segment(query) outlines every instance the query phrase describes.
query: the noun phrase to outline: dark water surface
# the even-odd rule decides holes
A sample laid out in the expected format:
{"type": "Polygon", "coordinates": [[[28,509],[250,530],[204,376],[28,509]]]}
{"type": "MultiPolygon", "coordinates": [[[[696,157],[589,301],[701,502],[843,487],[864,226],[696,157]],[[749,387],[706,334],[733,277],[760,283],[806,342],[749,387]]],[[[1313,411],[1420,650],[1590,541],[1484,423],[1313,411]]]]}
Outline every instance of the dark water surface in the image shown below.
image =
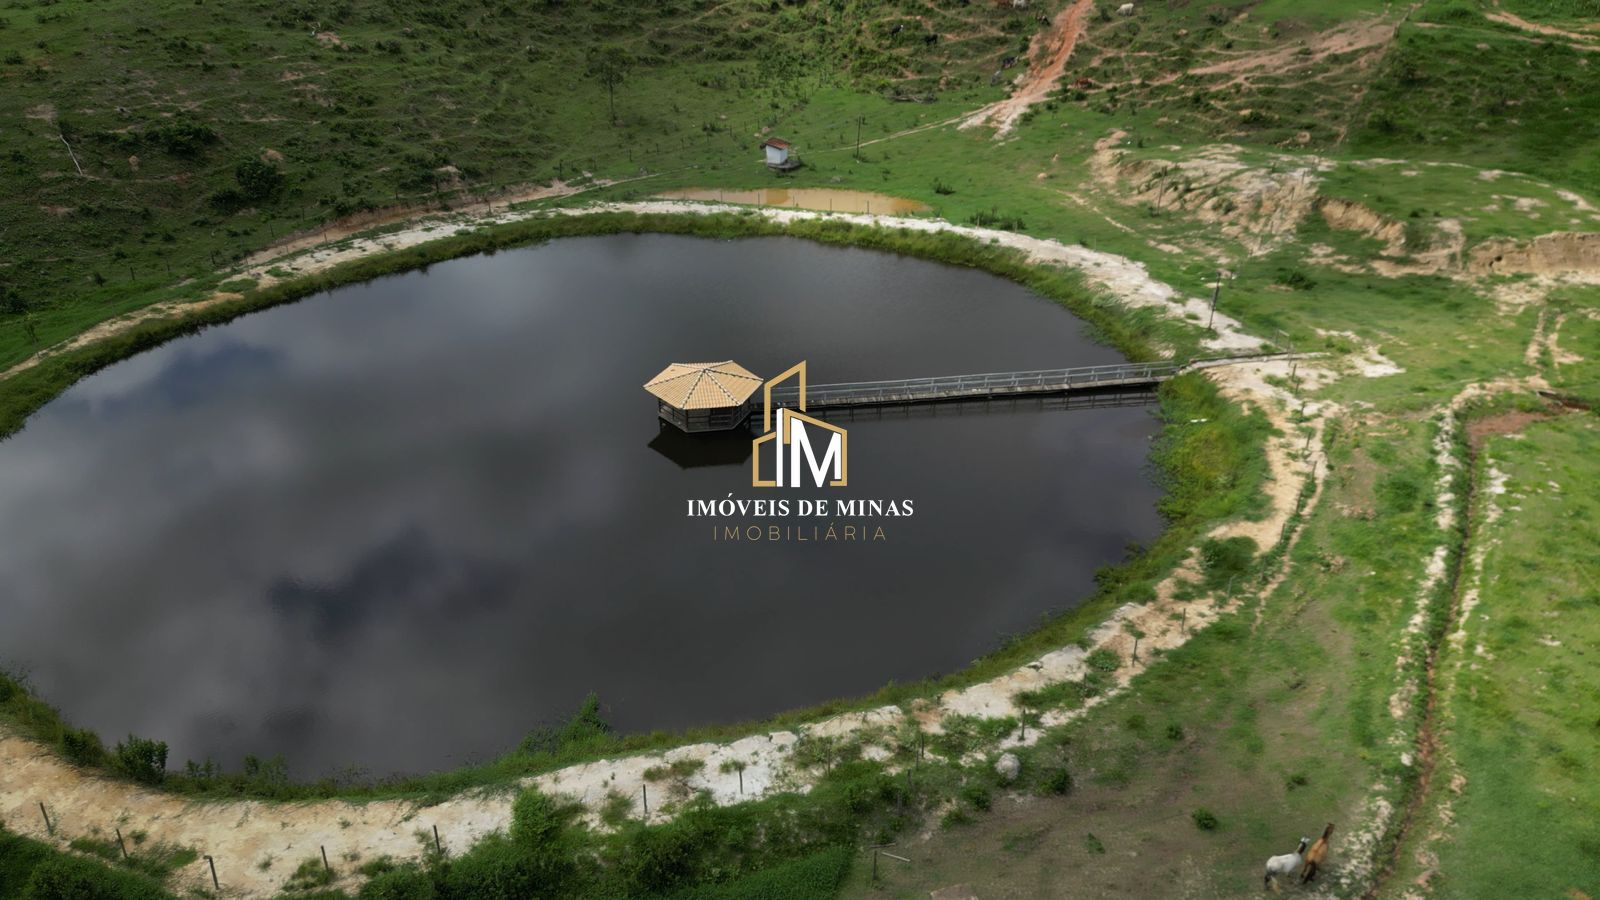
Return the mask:
{"type": "Polygon", "coordinates": [[[955,669],[1091,592],[1093,570],[1159,530],[1145,454],[1156,424],[1148,408],[998,413],[850,422],[850,485],[831,496],[915,500],[915,517],[887,522],[885,543],[712,543],[709,523],[684,517],[688,498],[757,497],[740,444],[684,448],[659,439],[653,402],[640,385],[669,361],[733,359],[766,376],[806,358],[814,383],[1117,362],[1068,312],[1012,283],[980,272],[788,239],[713,241],[667,235],[564,239],[545,246],[450,262],[263,312],[127,360],[71,388],[0,448],[0,664],[25,670],[46,698],[111,741],[130,732],[169,741],[174,765],[210,757],[232,769],[245,754],[284,754],[298,778],[356,763],[374,774],[432,769],[485,759],[512,747],[531,726],[564,718],[593,690],[619,729],[643,730],[739,720],[955,669]]]}

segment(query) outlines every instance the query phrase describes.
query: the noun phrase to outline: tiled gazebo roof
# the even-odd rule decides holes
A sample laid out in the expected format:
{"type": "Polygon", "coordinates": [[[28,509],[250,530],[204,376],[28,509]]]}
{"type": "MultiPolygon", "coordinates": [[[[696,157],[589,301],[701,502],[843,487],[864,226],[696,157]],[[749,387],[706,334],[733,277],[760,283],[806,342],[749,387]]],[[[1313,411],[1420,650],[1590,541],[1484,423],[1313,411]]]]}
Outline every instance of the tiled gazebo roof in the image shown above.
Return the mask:
{"type": "Polygon", "coordinates": [[[673,363],[644,385],[645,389],[662,401],[679,409],[708,409],[737,406],[745,402],[763,384],[763,379],[729,360],[719,362],[673,363]]]}

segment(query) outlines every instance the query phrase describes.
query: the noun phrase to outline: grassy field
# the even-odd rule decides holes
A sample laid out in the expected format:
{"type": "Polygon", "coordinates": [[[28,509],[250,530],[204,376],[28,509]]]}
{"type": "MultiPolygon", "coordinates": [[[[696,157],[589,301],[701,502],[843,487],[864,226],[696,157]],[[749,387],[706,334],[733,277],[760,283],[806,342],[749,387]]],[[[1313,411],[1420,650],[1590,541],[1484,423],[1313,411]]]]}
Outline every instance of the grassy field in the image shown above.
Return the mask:
{"type": "Polygon", "coordinates": [[[1428,422],[1412,420],[1380,438],[1349,431],[1330,441],[1330,489],[1294,552],[1292,574],[1276,591],[1193,639],[1092,716],[1054,736],[1036,756],[1060,758],[1075,775],[1068,796],[1019,802],[997,798],[991,818],[943,829],[924,842],[901,845],[912,864],[881,864],[878,884],[858,865],[847,896],[918,897],[951,884],[967,884],[980,895],[1099,896],[1136,892],[1132,884],[1158,885],[1178,896],[1239,896],[1260,890],[1260,863],[1270,854],[1291,851],[1297,835],[1317,835],[1327,820],[1354,831],[1362,814],[1360,788],[1396,774],[1386,747],[1394,728],[1385,705],[1397,682],[1393,653],[1384,652],[1414,610],[1402,599],[1419,578],[1422,560],[1437,540],[1429,498],[1428,422]],[[1202,810],[1216,819],[1208,829],[1196,822],[1202,810]]]}
{"type": "Polygon", "coordinates": [[[1600,603],[1600,573],[1594,569],[1600,538],[1595,523],[1600,504],[1588,487],[1597,473],[1593,450],[1600,424],[1589,414],[1571,414],[1529,423],[1519,431],[1488,436],[1480,453],[1478,479],[1488,487],[1478,503],[1474,548],[1482,557],[1475,604],[1441,662],[1445,676],[1442,744],[1449,757],[1450,785],[1436,793],[1435,804],[1449,804],[1456,826],[1436,840],[1416,843],[1438,861],[1433,867],[1418,864],[1422,855],[1401,857],[1413,876],[1427,869],[1438,896],[1466,898],[1495,894],[1526,896],[1587,892],[1600,882],[1600,788],[1591,776],[1600,721],[1600,669],[1591,658],[1600,650],[1600,630],[1592,613],[1600,603]]]}
{"type": "Polygon", "coordinates": [[[156,879],[137,872],[124,871],[119,867],[99,863],[79,855],[64,853],[47,844],[12,834],[0,826],[0,896],[22,900],[145,900],[160,900],[170,896],[156,879]]]}
{"type": "MultiPolygon", "coordinates": [[[[1482,444],[1465,528],[1439,525],[1464,494],[1439,466],[1467,452],[1444,410],[1466,388],[1493,384],[1532,409],[1534,381],[1585,403],[1600,402],[1600,288],[1466,270],[1481,242],[1600,228],[1600,90],[1596,0],[1144,3],[1128,18],[1096,5],[1060,85],[1003,140],[952,122],[1004,94],[1018,56],[1065,0],[1029,6],[902,0],[772,3],[748,0],[518,5],[469,0],[224,3],[15,0],[0,7],[0,237],[0,371],[105,320],[162,301],[202,301],[236,276],[235,261],[278,240],[457,204],[504,204],[555,181],[588,190],[535,205],[645,198],[672,187],[846,187],[919,200],[949,222],[983,223],[1130,256],[1159,280],[1198,297],[1227,268],[1219,309],[1259,336],[1316,352],[1347,376],[1312,395],[1337,406],[1324,492],[1275,587],[1164,658],[1122,693],[1023,752],[1021,782],[1001,785],[988,765],[934,764],[906,791],[850,748],[824,748],[830,775],[814,795],[726,812],[706,808],[658,830],[619,820],[612,836],[572,829],[567,813],[547,809],[465,856],[372,866],[374,896],[467,896],[490,882],[569,896],[913,896],[964,883],[983,896],[1241,895],[1258,891],[1261,860],[1337,823],[1330,887],[1340,895],[1400,896],[1412,884],[1441,897],[1596,895],[1600,797],[1591,785],[1597,718],[1593,498],[1594,414],[1579,410],[1482,444]],[[780,181],[760,165],[755,144],[772,133],[795,141],[806,167],[780,181]],[[1342,858],[1359,832],[1374,840],[1381,871],[1358,871],[1342,858]],[[1472,588],[1479,590],[1459,646],[1444,639],[1472,588]],[[911,863],[879,858],[877,881],[864,845],[890,841],[911,863]],[[1427,560],[1441,547],[1462,572],[1430,577],[1427,560]],[[609,92],[597,73],[606,47],[622,76],[609,92]]],[[[1106,577],[1095,600],[954,676],[761,723],[771,727],[986,678],[1075,639],[1120,604],[1142,600],[1216,518],[1258,512],[1265,426],[1190,381],[1168,388],[1164,445],[1170,528],[1157,545],[1106,577]]],[[[474,231],[145,325],[0,381],[0,434],[83,374],[187,330],[332,286],[440,259],[572,234],[646,228],[723,236],[773,230],[750,217],[591,217],[474,231]]],[[[794,233],[986,268],[1017,279],[1091,319],[1107,339],[1138,355],[1197,353],[1200,328],[1101,304],[1070,273],[1032,268],[994,247],[820,223],[794,233]]],[[[370,788],[172,775],[168,787],[209,796],[440,796],[577,760],[676,743],[688,735],[586,736],[548,753],[515,753],[488,767],[370,788]]],[[[86,879],[93,841],[63,861],[43,846],[0,832],[0,894],[25,896],[37,874],[86,879]]],[[[8,681],[0,688],[10,726],[65,747],[71,727],[8,681]]],[[[989,748],[999,728],[978,723],[958,739],[989,748]]],[[[759,727],[750,722],[693,736],[721,740],[759,727]]],[[[151,886],[118,872],[126,896],[151,886]]]]}

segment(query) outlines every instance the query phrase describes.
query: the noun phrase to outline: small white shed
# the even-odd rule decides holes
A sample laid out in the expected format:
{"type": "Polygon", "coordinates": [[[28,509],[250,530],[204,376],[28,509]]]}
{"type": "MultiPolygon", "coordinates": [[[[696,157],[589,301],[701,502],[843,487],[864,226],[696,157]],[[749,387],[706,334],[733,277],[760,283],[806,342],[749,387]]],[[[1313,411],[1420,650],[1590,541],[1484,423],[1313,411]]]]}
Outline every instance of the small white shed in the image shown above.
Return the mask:
{"type": "Polygon", "coordinates": [[[784,170],[797,167],[799,163],[789,155],[793,146],[788,142],[779,138],[769,138],[762,145],[765,152],[766,165],[775,169],[784,170]]]}

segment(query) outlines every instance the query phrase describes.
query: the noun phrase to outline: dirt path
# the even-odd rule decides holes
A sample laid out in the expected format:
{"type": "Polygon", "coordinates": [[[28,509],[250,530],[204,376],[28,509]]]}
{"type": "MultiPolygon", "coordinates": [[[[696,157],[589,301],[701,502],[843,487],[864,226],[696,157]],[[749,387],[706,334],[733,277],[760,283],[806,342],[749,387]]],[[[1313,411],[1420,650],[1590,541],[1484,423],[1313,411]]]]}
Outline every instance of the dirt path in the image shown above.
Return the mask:
{"type": "MultiPolygon", "coordinates": [[[[266,803],[254,801],[196,801],[85,773],[32,741],[0,733],[0,817],[10,829],[63,846],[74,837],[138,829],[152,842],[191,847],[216,858],[226,897],[275,895],[296,866],[326,849],[344,873],[380,855],[414,859],[436,826],[444,846],[458,853],[490,832],[507,827],[514,788],[526,785],[570,796],[584,805],[593,823],[610,797],[639,798],[648,768],[679,759],[701,759],[705,765],[678,787],[681,791],[706,790],[720,804],[810,787],[818,773],[793,765],[790,754],[801,733],[781,730],[722,744],[700,744],[577,765],[490,791],[471,791],[427,807],[408,801],[266,803]],[[744,762],[743,791],[722,763],[744,762]],[[47,834],[37,805],[48,807],[56,831],[47,834]]],[[[1087,653],[1102,646],[1124,657],[1115,690],[1120,690],[1150,663],[1235,607],[1243,598],[1214,596],[1186,602],[1175,599],[1181,584],[1197,576],[1192,560],[1167,577],[1150,603],[1125,605],[1091,633],[1089,650],[1075,645],[1054,650],[1006,674],[914,705],[913,718],[923,730],[936,733],[949,713],[988,716],[1017,715],[1014,694],[1084,677],[1087,653]],[[1129,625],[1141,632],[1138,658],[1133,660],[1129,625]]],[[[1184,297],[1131,260],[1058,242],[928,220],[836,215],[831,218],[933,231],[946,230],[1020,249],[1036,262],[1069,266],[1083,272],[1090,282],[1132,306],[1150,306],[1177,318],[1205,309],[1205,299],[1184,297]]],[[[1327,468],[1315,451],[1306,456],[1291,438],[1268,444],[1270,513],[1260,522],[1223,524],[1213,534],[1258,533],[1263,541],[1284,533],[1306,479],[1327,468]]],[[[450,233],[435,221],[371,239],[356,239],[263,262],[247,273],[266,278],[269,265],[299,272],[316,271],[362,255],[425,242],[450,233]]],[[[1289,395],[1277,386],[1294,362],[1278,359],[1220,366],[1212,370],[1230,397],[1266,411],[1282,427],[1288,423],[1289,395]]],[[[888,733],[905,719],[899,707],[889,706],[827,718],[804,730],[813,735],[865,737],[868,757],[889,758],[888,733]]],[[[714,204],[655,201],[542,211],[509,211],[473,220],[485,224],[545,215],[580,215],[606,211],[705,213],[728,209],[714,204]]],[[[1212,348],[1254,350],[1262,343],[1219,314],[1212,348]]],[[[178,888],[202,888],[210,879],[203,860],[173,876],[178,888]]],[[[775,222],[823,217],[811,210],[759,210],[775,222]]],[[[1063,723],[1104,701],[1097,697],[1080,710],[1045,715],[1046,726],[1063,723]]],[[[1013,746],[1037,739],[1039,730],[1006,739],[1013,746]]],[[[659,800],[652,802],[648,818],[659,821],[665,815],[659,800]]],[[[360,876],[343,874],[338,884],[353,889],[360,876]]]]}
{"type": "Polygon", "coordinates": [[[262,248],[245,259],[244,266],[254,266],[269,260],[326,243],[340,241],[367,230],[423,217],[433,212],[488,207],[497,203],[502,205],[573,195],[619,182],[600,180],[580,185],[554,180],[548,185],[525,186],[482,198],[467,197],[448,202],[446,210],[441,210],[436,206],[407,205],[388,207],[344,217],[320,229],[309,229],[289,235],[262,248]]]}
{"type": "Polygon", "coordinates": [[[1569,31],[1553,26],[1532,22],[1502,9],[1484,13],[1486,19],[1497,23],[1506,24],[1524,31],[1550,37],[1556,37],[1575,43],[1570,45],[1575,49],[1586,51],[1600,50],[1600,46],[1596,46],[1597,35],[1569,31]]]}
{"type": "Polygon", "coordinates": [[[1235,75],[1235,79],[1224,84],[1211,86],[1209,90],[1218,90],[1240,82],[1248,73],[1257,72],[1280,74],[1286,71],[1311,67],[1332,56],[1385,47],[1392,41],[1398,25],[1396,20],[1385,18],[1368,18],[1345,23],[1314,35],[1305,42],[1286,43],[1269,49],[1241,54],[1220,62],[1191,69],[1173,76],[1172,80],[1183,75],[1235,75]]]}
{"type": "Polygon", "coordinates": [[[965,117],[959,127],[966,128],[988,125],[996,128],[996,139],[1007,136],[1030,107],[1045,100],[1065,72],[1066,63],[1071,55],[1083,30],[1085,18],[1093,5],[1092,0],[1076,0],[1055,16],[1050,31],[1034,37],[1029,52],[1029,68],[1021,82],[1009,97],[986,106],[965,117]]]}

